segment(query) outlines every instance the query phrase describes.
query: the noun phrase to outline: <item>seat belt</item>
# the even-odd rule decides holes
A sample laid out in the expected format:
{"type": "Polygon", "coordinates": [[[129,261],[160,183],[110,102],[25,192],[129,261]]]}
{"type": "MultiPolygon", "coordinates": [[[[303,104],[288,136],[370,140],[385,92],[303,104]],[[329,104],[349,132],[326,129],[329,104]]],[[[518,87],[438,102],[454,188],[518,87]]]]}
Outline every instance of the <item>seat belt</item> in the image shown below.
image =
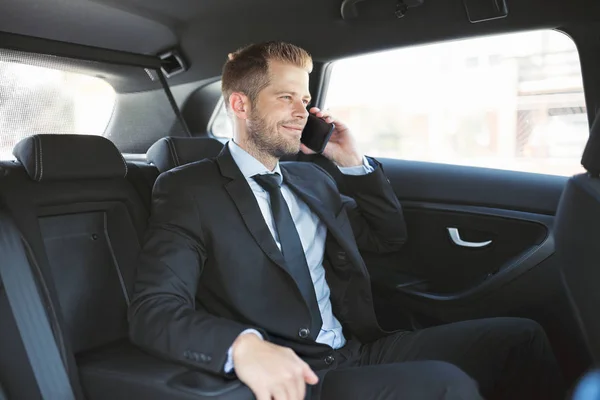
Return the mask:
{"type": "Polygon", "coordinates": [[[30,265],[22,236],[12,219],[6,212],[0,210],[0,253],[2,257],[0,261],[0,277],[31,366],[41,394],[44,400],[76,400],[72,388],[49,322],[48,317],[33,274],[30,265]]]}

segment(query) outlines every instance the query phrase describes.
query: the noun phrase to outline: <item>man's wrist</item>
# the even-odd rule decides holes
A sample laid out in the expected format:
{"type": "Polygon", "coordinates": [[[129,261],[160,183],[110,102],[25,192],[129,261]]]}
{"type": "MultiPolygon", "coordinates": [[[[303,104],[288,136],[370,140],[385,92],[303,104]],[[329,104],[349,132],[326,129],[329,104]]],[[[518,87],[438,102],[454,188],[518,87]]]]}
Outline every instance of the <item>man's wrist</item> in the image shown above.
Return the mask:
{"type": "Polygon", "coordinates": [[[234,359],[236,354],[240,351],[240,347],[244,347],[245,343],[254,340],[258,340],[262,341],[264,339],[261,333],[254,329],[246,329],[239,334],[232,344],[228,350],[226,363],[224,369],[226,373],[232,372],[234,368],[234,359]]]}
{"type": "Polygon", "coordinates": [[[252,330],[252,331],[248,330],[241,333],[235,340],[232,345],[232,356],[235,357],[236,353],[243,349],[246,344],[257,340],[262,341],[263,339],[261,334],[257,332],[252,330]]]}
{"type": "Polygon", "coordinates": [[[335,162],[338,167],[343,168],[350,168],[359,166],[363,165],[363,162],[364,156],[359,154],[354,155],[335,162]]]}
{"type": "Polygon", "coordinates": [[[359,165],[351,167],[342,167],[338,166],[338,169],[345,175],[366,175],[374,171],[375,168],[366,156],[362,156],[361,162],[359,165]]]}

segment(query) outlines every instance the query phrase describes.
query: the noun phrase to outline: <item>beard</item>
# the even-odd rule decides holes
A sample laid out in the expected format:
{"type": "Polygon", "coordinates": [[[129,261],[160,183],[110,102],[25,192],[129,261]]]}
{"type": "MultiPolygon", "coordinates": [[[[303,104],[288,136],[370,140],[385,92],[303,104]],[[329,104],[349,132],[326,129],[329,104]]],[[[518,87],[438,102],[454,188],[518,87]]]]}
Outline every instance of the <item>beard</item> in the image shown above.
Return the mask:
{"type": "Polygon", "coordinates": [[[297,125],[297,121],[282,121],[270,122],[255,109],[251,114],[248,120],[248,135],[250,140],[256,149],[263,154],[267,154],[278,159],[284,156],[294,155],[298,153],[300,149],[300,140],[280,134],[279,129],[284,125],[297,125]]]}

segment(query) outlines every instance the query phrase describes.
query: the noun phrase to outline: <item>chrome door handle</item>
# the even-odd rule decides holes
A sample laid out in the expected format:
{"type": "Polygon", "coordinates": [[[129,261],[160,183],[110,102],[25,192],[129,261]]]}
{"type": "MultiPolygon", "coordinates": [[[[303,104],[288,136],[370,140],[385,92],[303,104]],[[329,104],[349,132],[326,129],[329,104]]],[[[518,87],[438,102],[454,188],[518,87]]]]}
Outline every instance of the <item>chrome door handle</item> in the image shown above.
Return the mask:
{"type": "Polygon", "coordinates": [[[449,227],[447,229],[449,233],[450,237],[455,244],[462,247],[477,248],[484,247],[492,243],[492,240],[481,242],[471,242],[462,240],[459,233],[458,229],[449,227]]]}

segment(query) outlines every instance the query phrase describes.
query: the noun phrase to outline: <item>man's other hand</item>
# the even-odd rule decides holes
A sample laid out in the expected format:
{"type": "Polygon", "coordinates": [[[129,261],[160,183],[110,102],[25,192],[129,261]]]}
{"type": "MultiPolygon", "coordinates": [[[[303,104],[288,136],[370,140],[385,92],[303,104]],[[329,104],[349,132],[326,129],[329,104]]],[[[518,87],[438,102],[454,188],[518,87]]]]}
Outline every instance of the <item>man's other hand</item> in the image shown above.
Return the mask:
{"type": "Polygon", "coordinates": [[[233,360],[238,378],[250,388],[258,400],[303,400],[306,393],[306,384],[315,385],[319,379],[309,366],[295,354],[293,350],[267,342],[253,334],[243,334],[238,337],[233,344],[233,360]]]}

